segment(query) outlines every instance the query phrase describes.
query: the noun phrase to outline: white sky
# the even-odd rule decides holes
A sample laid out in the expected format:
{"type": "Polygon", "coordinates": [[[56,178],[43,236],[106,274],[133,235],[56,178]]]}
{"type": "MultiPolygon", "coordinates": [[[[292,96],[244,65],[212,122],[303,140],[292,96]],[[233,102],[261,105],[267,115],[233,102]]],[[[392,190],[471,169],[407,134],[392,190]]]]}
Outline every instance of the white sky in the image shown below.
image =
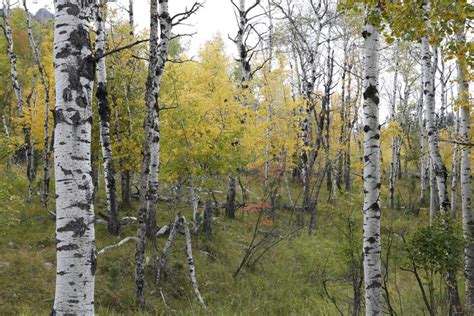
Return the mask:
{"type": "MultiPolygon", "coordinates": [[[[235,45],[228,39],[228,35],[234,37],[237,31],[237,24],[230,0],[198,0],[204,3],[204,7],[188,20],[189,25],[184,27],[179,27],[174,29],[174,33],[196,33],[192,38],[186,37],[182,41],[189,46],[188,55],[193,56],[197,55],[199,48],[207,41],[211,39],[219,33],[224,40],[227,54],[232,56],[236,56],[237,52],[235,45]]],[[[136,26],[140,29],[148,28],[149,24],[149,0],[134,0],[134,18],[136,26]]],[[[185,7],[191,7],[196,0],[169,0],[170,12],[171,16],[184,11],[185,7]]],[[[27,0],[30,11],[35,12],[39,9],[44,7],[53,12],[54,9],[53,0],[27,0]]],[[[109,6],[119,8],[128,8],[128,0],[114,0],[118,2],[109,4],[109,6]]],[[[381,122],[388,114],[388,100],[382,101],[381,114],[381,122]]],[[[387,74],[381,74],[381,84],[385,83],[389,88],[391,85],[391,73],[387,74]]],[[[122,9],[124,18],[128,18],[126,10],[122,9]]],[[[382,98],[386,97],[385,92],[382,88],[381,92],[382,98]]],[[[438,107],[440,102],[437,102],[438,107]]]]}
{"type": "MultiPolygon", "coordinates": [[[[228,33],[233,37],[237,31],[237,26],[233,11],[233,7],[229,0],[205,0],[204,7],[199,10],[198,13],[189,19],[190,26],[178,28],[174,30],[177,33],[188,33],[197,32],[192,39],[184,38],[184,43],[189,42],[190,46],[189,49],[190,55],[195,55],[202,44],[214,37],[216,34],[220,34],[225,41],[226,46],[226,50],[229,54],[236,55],[236,49],[233,43],[227,39],[228,33]]],[[[149,0],[134,0],[134,19],[137,26],[142,29],[149,27],[149,0]]],[[[183,11],[186,6],[191,7],[195,0],[169,0],[170,13],[172,16],[183,11]]],[[[34,12],[43,7],[48,9],[53,13],[54,7],[52,0],[27,0],[31,8],[30,11],[34,12]]],[[[128,0],[117,0],[117,4],[109,4],[114,7],[121,6],[128,8],[128,0]]]]}

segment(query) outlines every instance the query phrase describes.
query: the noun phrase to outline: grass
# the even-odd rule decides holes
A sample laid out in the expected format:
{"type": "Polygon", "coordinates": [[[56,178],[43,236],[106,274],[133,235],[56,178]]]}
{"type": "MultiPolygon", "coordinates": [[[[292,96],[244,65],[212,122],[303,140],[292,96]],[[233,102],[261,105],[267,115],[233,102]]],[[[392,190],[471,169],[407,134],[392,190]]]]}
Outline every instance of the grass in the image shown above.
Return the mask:
{"type": "MultiPolygon", "coordinates": [[[[307,236],[306,230],[294,237],[283,241],[273,248],[254,267],[246,267],[236,278],[232,277],[253,234],[257,216],[255,212],[239,212],[236,220],[228,220],[220,217],[214,222],[215,235],[212,240],[193,236],[193,249],[196,263],[198,284],[208,307],[207,311],[196,301],[188,278],[183,236],[179,234],[170,254],[169,274],[162,282],[162,292],[166,301],[166,306],[158,289],[153,283],[154,277],[150,264],[147,271],[146,310],[138,311],[135,307],[134,270],[134,244],[130,243],[98,257],[96,279],[96,313],[100,315],[340,315],[329,297],[333,297],[344,314],[349,314],[352,301],[352,290],[350,280],[349,258],[351,253],[359,255],[361,232],[361,194],[346,194],[333,201],[328,201],[326,195],[322,196],[318,217],[317,230],[313,236],[307,236]],[[347,226],[350,221],[353,225],[355,240],[350,241],[347,226]],[[328,297],[322,285],[327,280],[328,297]]],[[[31,203],[25,202],[27,184],[24,179],[0,174],[0,197],[5,201],[0,210],[0,315],[49,315],[54,299],[55,271],[55,250],[54,225],[40,205],[39,197],[35,197],[31,203]],[[13,248],[9,247],[9,242],[13,242],[13,248]]],[[[389,287],[395,309],[407,315],[422,315],[424,308],[416,282],[412,275],[399,269],[405,263],[401,249],[394,249],[389,287]]],[[[426,221],[426,211],[417,216],[397,210],[384,210],[383,229],[412,230],[426,221]]],[[[173,219],[175,210],[179,209],[190,219],[190,205],[176,205],[173,211],[168,204],[159,204],[158,223],[168,223],[173,219]]],[[[283,209],[276,211],[276,219],[270,224],[286,235],[291,229],[288,225],[290,212],[283,209]]],[[[108,236],[103,225],[96,225],[97,249],[116,243],[119,239],[108,236]]],[[[135,235],[135,227],[123,228],[122,237],[135,235]]],[[[96,204],[96,210],[104,211],[104,201],[99,199],[96,204]]],[[[161,238],[157,249],[162,249],[165,239],[161,238]]],[[[149,263],[152,252],[150,247],[147,252],[149,263]]],[[[128,214],[135,214],[132,210],[121,210],[128,214]]]]}

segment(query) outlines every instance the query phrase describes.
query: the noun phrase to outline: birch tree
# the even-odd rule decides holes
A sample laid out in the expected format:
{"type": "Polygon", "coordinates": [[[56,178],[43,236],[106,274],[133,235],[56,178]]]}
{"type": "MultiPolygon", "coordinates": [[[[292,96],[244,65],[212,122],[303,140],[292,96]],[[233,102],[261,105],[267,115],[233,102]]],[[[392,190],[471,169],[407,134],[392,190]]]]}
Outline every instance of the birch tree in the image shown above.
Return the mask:
{"type": "MultiPolygon", "coordinates": [[[[389,199],[389,207],[393,209],[395,205],[394,204],[395,181],[396,175],[396,170],[397,140],[395,136],[391,136],[391,157],[390,168],[389,191],[390,192],[389,199]]],[[[396,108],[397,92],[399,64],[398,58],[399,54],[398,42],[397,41],[395,52],[395,67],[393,81],[393,86],[392,99],[390,107],[390,119],[391,123],[394,123],[396,119],[396,108]]]]}
{"type": "MultiPolygon", "coordinates": [[[[424,98],[424,105],[427,121],[428,143],[428,149],[434,175],[436,178],[436,184],[438,192],[440,210],[442,213],[446,212],[449,207],[449,200],[447,190],[447,170],[443,163],[439,150],[437,126],[435,116],[434,76],[432,60],[432,54],[430,48],[428,36],[424,36],[422,39],[422,58],[423,76],[424,98]]],[[[426,15],[429,9],[429,1],[425,1],[423,5],[424,18],[427,24],[428,22],[426,15]]]]}
{"type": "MultiPolygon", "coordinates": [[[[461,182],[461,192],[462,214],[464,230],[464,237],[466,241],[464,270],[466,295],[466,309],[470,312],[474,311],[474,215],[472,211],[472,182],[471,159],[471,149],[469,145],[461,145],[461,166],[460,170],[461,182]]],[[[469,95],[469,82],[467,76],[468,70],[466,60],[466,56],[462,53],[466,43],[466,35],[463,27],[457,37],[460,52],[457,58],[458,97],[460,117],[460,137],[463,143],[466,144],[471,142],[471,107],[469,95]]]]}
{"type": "MultiPolygon", "coordinates": [[[[381,215],[380,206],[380,136],[379,113],[379,85],[378,81],[379,73],[379,32],[376,26],[366,21],[365,29],[363,33],[365,54],[365,71],[363,115],[364,121],[364,172],[363,176],[364,198],[364,205],[363,209],[364,219],[364,232],[363,245],[366,315],[381,315],[383,306],[382,298],[381,261],[380,220],[381,215]]],[[[369,15],[377,14],[378,8],[370,8],[369,15]]]]}
{"type": "MultiPolygon", "coordinates": [[[[455,216],[456,208],[456,200],[457,190],[459,175],[459,144],[455,143],[454,146],[452,162],[451,188],[451,211],[454,217],[455,216]]],[[[460,116],[459,111],[456,111],[454,132],[456,136],[459,135],[460,129],[459,130],[460,120],[460,116]]]]}
{"type": "MultiPolygon", "coordinates": [[[[249,22],[255,18],[255,16],[251,16],[253,10],[260,4],[260,0],[256,0],[247,8],[245,0],[239,0],[238,4],[231,0],[231,3],[234,7],[239,29],[235,38],[228,37],[233,41],[237,48],[238,54],[237,60],[239,65],[240,75],[240,86],[242,90],[242,95],[241,106],[247,106],[248,104],[247,95],[249,87],[249,82],[253,74],[251,67],[251,61],[254,55],[256,49],[260,43],[261,39],[253,46],[248,43],[250,36],[257,31],[255,31],[254,23],[249,22]]],[[[236,209],[236,176],[231,173],[228,177],[228,182],[226,200],[226,216],[229,218],[234,218],[236,209]]]]}
{"type": "Polygon", "coordinates": [[[10,22],[10,17],[11,11],[10,4],[10,0],[3,0],[3,10],[1,16],[3,20],[3,24],[1,24],[2,29],[5,37],[7,41],[7,52],[10,64],[10,77],[12,81],[13,89],[14,90],[17,103],[17,113],[20,118],[23,114],[23,108],[24,104],[23,97],[23,91],[20,82],[18,78],[17,67],[17,57],[14,51],[13,34],[10,22]]]}
{"type": "Polygon", "coordinates": [[[420,136],[420,181],[421,185],[420,198],[420,204],[423,205],[426,203],[427,179],[427,168],[426,145],[426,124],[424,106],[423,108],[424,103],[423,90],[424,92],[423,85],[423,70],[422,72],[422,77],[420,83],[420,87],[421,89],[419,97],[418,116],[419,120],[420,136]]]}
{"type": "Polygon", "coordinates": [[[94,315],[94,287],[96,264],[93,195],[93,187],[91,175],[91,132],[92,110],[91,106],[95,64],[89,36],[89,19],[93,5],[91,1],[67,0],[55,0],[54,60],[56,84],[55,91],[57,96],[54,114],[56,127],[54,137],[56,208],[56,249],[57,255],[55,300],[52,315],[94,315]]]}
{"type": "Polygon", "coordinates": [[[139,307],[143,308],[145,304],[144,290],[145,248],[145,239],[147,235],[155,244],[156,236],[156,212],[158,188],[158,178],[160,159],[160,137],[158,96],[160,91],[161,82],[168,56],[170,44],[172,27],[182,23],[198,10],[202,5],[198,2],[194,3],[192,7],[171,17],[168,8],[168,0],[152,0],[150,4],[150,21],[149,64],[145,98],[146,107],[145,116],[145,139],[143,151],[142,171],[140,181],[140,200],[139,227],[137,233],[138,240],[135,254],[136,260],[136,302],[139,307]]]}
{"type": "MultiPolygon", "coordinates": [[[[115,236],[120,235],[120,228],[117,193],[116,190],[115,171],[112,147],[110,126],[111,116],[111,112],[108,99],[106,61],[106,57],[102,57],[97,62],[97,78],[96,97],[98,102],[99,116],[99,127],[100,141],[104,166],[104,174],[105,188],[107,203],[107,226],[109,233],[115,236]]],[[[102,0],[95,6],[95,30],[96,34],[95,45],[95,54],[100,57],[105,53],[106,36],[105,29],[105,22],[104,17],[101,11],[105,9],[106,1],[102,0]]]]}
{"type": "Polygon", "coordinates": [[[34,62],[38,71],[41,85],[43,89],[45,97],[45,114],[43,126],[44,138],[43,146],[44,144],[43,161],[44,164],[43,169],[42,202],[44,207],[48,210],[48,203],[50,187],[50,182],[51,174],[50,170],[51,164],[51,151],[49,126],[50,106],[50,90],[49,85],[44,68],[41,62],[36,41],[33,35],[33,33],[30,14],[27,7],[26,0],[23,0],[23,6],[26,13],[27,28],[29,41],[33,54],[34,62]]]}
{"type": "MultiPolygon", "coordinates": [[[[140,201],[139,226],[137,234],[138,239],[135,256],[136,262],[135,278],[136,286],[136,302],[139,307],[143,308],[145,304],[144,290],[145,282],[145,241],[150,216],[150,203],[154,204],[155,192],[158,178],[159,146],[159,136],[157,95],[158,91],[156,74],[158,67],[158,23],[168,23],[169,27],[168,2],[165,0],[162,5],[161,10],[165,10],[163,18],[167,18],[168,21],[161,21],[161,17],[158,16],[158,5],[157,0],[150,1],[150,41],[149,45],[150,57],[149,63],[146,94],[145,97],[146,106],[145,121],[145,140],[143,152],[142,172],[140,182],[140,201]]],[[[163,33],[163,40],[169,41],[169,33],[163,33]]]]}
{"type": "MultiPolygon", "coordinates": [[[[274,1],[273,3],[280,11],[288,23],[289,36],[288,41],[292,43],[296,59],[295,66],[298,76],[299,88],[303,100],[302,105],[298,110],[298,124],[300,128],[300,141],[301,147],[299,157],[301,164],[301,176],[303,184],[302,204],[298,219],[298,225],[303,226],[305,221],[304,217],[307,212],[314,217],[311,221],[310,226],[314,226],[318,195],[312,195],[311,183],[314,170],[314,166],[320,150],[325,141],[323,136],[325,128],[327,111],[322,109],[318,112],[316,107],[318,99],[316,91],[317,82],[320,77],[319,68],[321,37],[323,29],[329,23],[329,1],[307,1],[303,7],[296,6],[293,0],[284,1],[274,1]],[[310,26],[306,27],[306,23],[301,23],[302,20],[310,21],[310,26]]],[[[324,177],[325,172],[317,174],[324,177]]],[[[317,184],[321,180],[317,179],[317,184]]]]}

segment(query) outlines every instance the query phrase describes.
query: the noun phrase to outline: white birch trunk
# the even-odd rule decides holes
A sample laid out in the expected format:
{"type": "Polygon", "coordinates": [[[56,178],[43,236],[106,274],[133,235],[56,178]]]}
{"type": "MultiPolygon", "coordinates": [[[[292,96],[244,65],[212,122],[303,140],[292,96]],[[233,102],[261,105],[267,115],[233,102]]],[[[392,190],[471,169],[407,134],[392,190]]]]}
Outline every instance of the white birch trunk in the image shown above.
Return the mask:
{"type": "MultiPolygon", "coordinates": [[[[431,55],[430,48],[427,36],[422,37],[422,58],[423,76],[424,98],[424,105],[426,112],[428,139],[429,143],[428,145],[429,155],[433,164],[433,172],[436,177],[436,181],[439,199],[440,209],[442,213],[446,212],[449,207],[449,200],[447,192],[447,171],[444,165],[440,154],[438,140],[438,134],[435,113],[434,75],[433,67],[431,59],[431,55]]],[[[429,1],[426,1],[422,8],[427,12],[429,5],[429,1]]]]}
{"type": "Polygon", "coordinates": [[[198,209],[199,203],[199,194],[194,185],[194,177],[191,173],[190,178],[190,187],[191,199],[193,210],[193,230],[196,230],[199,225],[199,218],[198,220],[199,212],[199,207],[198,209]]]}
{"type": "MultiPolygon", "coordinates": [[[[109,233],[115,236],[120,235],[120,227],[117,192],[116,191],[115,170],[113,156],[110,127],[111,113],[108,98],[107,83],[106,60],[104,56],[97,61],[97,82],[96,95],[98,103],[99,113],[99,128],[100,140],[104,169],[104,175],[106,198],[107,202],[108,228],[109,233]]],[[[105,21],[100,11],[103,6],[105,10],[105,1],[101,1],[96,7],[95,23],[96,31],[95,47],[97,56],[102,56],[105,52],[106,39],[105,28],[105,21]]]]}
{"type": "MultiPolygon", "coordinates": [[[[456,214],[456,202],[457,188],[459,176],[459,144],[455,143],[454,146],[452,164],[452,170],[451,193],[451,211],[454,217],[456,214]]],[[[460,127],[459,129],[460,121],[460,110],[456,111],[455,126],[455,135],[458,136],[460,132],[460,127]]]]}
{"type": "MultiPolygon", "coordinates": [[[[267,122],[268,126],[265,131],[265,137],[267,141],[265,148],[264,178],[264,183],[266,193],[269,191],[269,183],[270,161],[271,131],[270,125],[272,120],[273,105],[272,102],[274,100],[268,100],[270,101],[268,105],[267,112],[267,122]]],[[[268,0],[268,11],[269,33],[269,41],[268,45],[269,55],[269,67],[268,72],[270,73],[272,72],[273,52],[273,19],[271,2],[268,0]]]]}
{"type": "Polygon", "coordinates": [[[421,190],[420,195],[421,205],[425,204],[426,200],[427,184],[426,185],[427,177],[427,168],[426,145],[426,122],[424,116],[424,110],[423,106],[424,102],[423,93],[423,82],[420,83],[421,91],[420,96],[418,113],[419,117],[420,137],[420,146],[421,150],[420,154],[421,166],[420,174],[421,190]]]}
{"type": "Polygon", "coordinates": [[[56,213],[57,265],[56,288],[53,315],[94,315],[94,277],[96,268],[93,196],[93,187],[91,175],[91,126],[92,114],[91,101],[95,68],[89,35],[88,18],[92,3],[76,0],[56,0],[55,5],[54,51],[56,103],[54,112],[56,125],[54,138],[55,160],[56,213]]]}
{"type": "MultiPolygon", "coordinates": [[[[464,268],[466,297],[466,309],[470,312],[474,312],[474,215],[472,211],[472,186],[471,155],[471,148],[465,145],[461,147],[461,168],[460,172],[461,180],[462,212],[464,233],[464,237],[467,243],[465,250],[465,263],[464,268]]],[[[466,62],[459,58],[457,62],[458,74],[458,86],[459,99],[461,106],[459,110],[460,114],[460,136],[463,143],[471,143],[471,104],[469,104],[469,82],[466,77],[467,69],[466,62]]],[[[457,37],[460,44],[466,44],[465,34],[457,37]]]]}
{"type": "Polygon", "coordinates": [[[170,232],[169,236],[163,248],[161,257],[160,258],[159,262],[156,268],[156,286],[160,286],[161,276],[162,274],[166,274],[167,267],[167,263],[170,249],[173,242],[175,240],[182,217],[178,215],[175,219],[174,223],[171,225],[170,232]]]}
{"type": "Polygon", "coordinates": [[[186,248],[187,259],[189,270],[190,279],[193,290],[199,302],[206,308],[203,298],[199,290],[196,277],[196,272],[193,255],[192,250],[192,243],[191,236],[188,224],[185,218],[182,216],[182,223],[184,231],[185,236],[186,248]]]}
{"type": "MultiPolygon", "coordinates": [[[[4,114],[3,116],[2,114],[2,121],[5,135],[5,139],[10,140],[10,134],[8,124],[4,114]]],[[[7,171],[9,171],[10,173],[13,163],[12,158],[13,157],[9,154],[7,158],[7,171]]]]}
{"type": "Polygon", "coordinates": [[[150,59],[148,72],[147,85],[145,100],[146,104],[145,124],[145,140],[143,154],[140,197],[140,207],[139,226],[137,234],[138,241],[136,251],[136,295],[137,305],[143,308],[145,304],[144,291],[145,237],[147,234],[153,242],[156,238],[156,213],[158,182],[158,177],[160,158],[160,140],[159,119],[158,96],[162,77],[166,61],[168,57],[169,46],[172,24],[171,18],[168,11],[168,0],[160,0],[158,5],[157,0],[152,0],[150,4],[150,59]],[[158,21],[159,25],[160,35],[158,35],[158,21]]]}
{"type": "Polygon", "coordinates": [[[24,105],[22,93],[22,88],[19,81],[17,71],[17,58],[14,52],[13,34],[12,31],[9,18],[11,13],[10,8],[10,0],[5,0],[3,8],[3,13],[2,17],[4,21],[3,29],[5,37],[7,41],[7,52],[10,64],[10,75],[17,102],[17,112],[20,117],[23,113],[23,105],[24,105]]]}
{"type": "Polygon", "coordinates": [[[244,42],[244,36],[247,31],[247,21],[245,0],[239,0],[239,28],[238,33],[236,39],[236,44],[238,49],[239,57],[239,61],[241,69],[241,81],[244,88],[246,82],[250,80],[251,72],[250,64],[248,60],[248,55],[247,48],[244,42]]]}
{"type": "Polygon", "coordinates": [[[445,127],[446,113],[447,103],[447,81],[450,80],[446,78],[447,76],[445,69],[445,57],[442,49],[440,49],[440,56],[441,54],[440,63],[441,67],[439,67],[440,79],[440,101],[441,101],[440,114],[438,128],[440,129],[445,127]]]}
{"type": "Polygon", "coordinates": [[[129,25],[130,29],[129,34],[132,36],[134,36],[134,2],[133,0],[129,0],[129,6],[128,10],[129,18],[129,25]]]}
{"type": "Polygon", "coordinates": [[[366,24],[363,34],[365,45],[365,79],[363,112],[364,122],[364,206],[363,210],[364,218],[364,234],[363,243],[366,315],[381,315],[383,310],[382,292],[381,265],[380,216],[381,218],[380,205],[380,137],[379,114],[379,100],[378,84],[379,68],[378,64],[379,34],[378,30],[372,24],[366,24]]]}
{"type": "Polygon", "coordinates": [[[155,236],[154,232],[156,227],[156,211],[158,187],[158,181],[160,158],[160,138],[159,115],[158,95],[160,91],[162,78],[165,66],[168,56],[170,41],[172,24],[168,9],[168,0],[160,0],[158,8],[160,27],[160,40],[157,49],[157,56],[155,61],[154,59],[153,74],[150,78],[153,82],[149,91],[150,93],[147,98],[147,106],[150,110],[151,116],[149,134],[150,155],[148,184],[147,197],[147,210],[148,216],[147,225],[148,223],[147,231],[150,236],[155,236]]]}
{"type": "Polygon", "coordinates": [[[45,114],[43,126],[44,138],[44,144],[43,158],[44,162],[43,171],[44,172],[42,190],[42,202],[45,208],[48,209],[49,190],[51,173],[50,174],[51,156],[51,150],[49,130],[50,102],[50,96],[49,85],[47,81],[44,69],[40,59],[36,42],[33,35],[31,23],[31,18],[26,4],[26,0],[23,0],[23,6],[26,13],[28,36],[30,45],[32,49],[35,64],[37,68],[40,77],[40,81],[45,95],[45,114]]]}
{"type": "MultiPolygon", "coordinates": [[[[34,149],[32,140],[31,129],[31,121],[27,121],[29,122],[25,122],[25,126],[24,128],[26,149],[27,167],[28,189],[28,197],[27,202],[31,202],[32,197],[33,193],[33,182],[35,177],[34,160],[34,149]]],[[[35,92],[36,82],[36,75],[34,75],[31,93],[28,94],[26,101],[26,105],[30,113],[32,113],[31,100],[35,92]]]]}
{"type": "MultiPolygon", "coordinates": [[[[396,173],[397,145],[397,141],[396,137],[392,136],[391,141],[391,157],[390,168],[389,191],[389,206],[392,210],[395,206],[394,203],[395,183],[396,173]]],[[[393,97],[391,104],[390,111],[390,118],[391,124],[395,122],[397,92],[398,76],[398,56],[399,52],[398,47],[398,41],[397,43],[397,47],[395,51],[396,65],[394,76],[392,97],[393,97]]]]}

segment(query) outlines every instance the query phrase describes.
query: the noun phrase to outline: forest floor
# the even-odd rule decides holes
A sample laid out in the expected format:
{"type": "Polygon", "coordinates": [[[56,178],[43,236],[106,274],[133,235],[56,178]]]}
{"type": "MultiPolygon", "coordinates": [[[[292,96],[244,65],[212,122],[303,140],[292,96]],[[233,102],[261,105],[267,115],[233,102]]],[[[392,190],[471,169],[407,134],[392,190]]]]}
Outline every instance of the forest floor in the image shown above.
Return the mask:
{"type": "MultiPolygon", "coordinates": [[[[153,285],[154,274],[151,270],[151,247],[148,248],[148,267],[146,296],[147,310],[139,312],[135,307],[134,263],[135,245],[131,242],[98,257],[96,279],[96,311],[98,315],[196,315],[201,314],[230,315],[350,315],[353,302],[352,280],[360,276],[360,262],[362,226],[362,194],[341,193],[335,201],[328,200],[327,193],[322,196],[318,214],[317,228],[313,236],[308,236],[307,229],[297,231],[290,222],[294,217],[289,209],[277,209],[274,214],[264,214],[255,230],[259,215],[258,203],[239,211],[235,220],[224,219],[222,210],[213,222],[214,237],[210,240],[201,235],[193,235],[193,248],[197,272],[197,281],[207,306],[207,311],[196,300],[189,282],[183,235],[179,235],[170,255],[168,276],[162,281],[161,289],[153,285]],[[255,244],[266,238],[261,247],[237,276],[234,275],[256,230],[255,244]],[[259,260],[253,261],[265,251],[259,260]]],[[[55,275],[55,248],[54,223],[41,206],[38,195],[30,203],[26,202],[27,182],[22,178],[0,174],[0,197],[3,201],[0,212],[0,315],[49,315],[54,299],[55,275]]],[[[413,275],[400,269],[407,264],[393,232],[407,232],[428,221],[426,211],[417,216],[402,210],[384,210],[382,231],[383,235],[384,257],[390,247],[388,285],[391,303],[398,315],[423,315],[424,307],[419,289],[413,275]]],[[[116,243],[126,236],[136,236],[136,227],[123,227],[122,238],[114,238],[107,235],[104,225],[96,225],[97,249],[116,243]]],[[[158,224],[171,223],[178,207],[190,220],[192,207],[187,203],[172,208],[164,203],[159,205],[158,224]]],[[[105,205],[100,193],[96,203],[96,211],[104,212],[105,205]]],[[[414,194],[409,189],[399,196],[407,198],[414,194]]],[[[166,238],[160,238],[157,250],[161,251],[166,238]]],[[[135,212],[121,210],[123,215],[136,216],[135,212]]],[[[438,300],[445,296],[441,286],[438,300]]],[[[283,189],[282,196],[287,196],[283,189]]],[[[257,200],[255,195],[250,199],[257,200]]]]}

